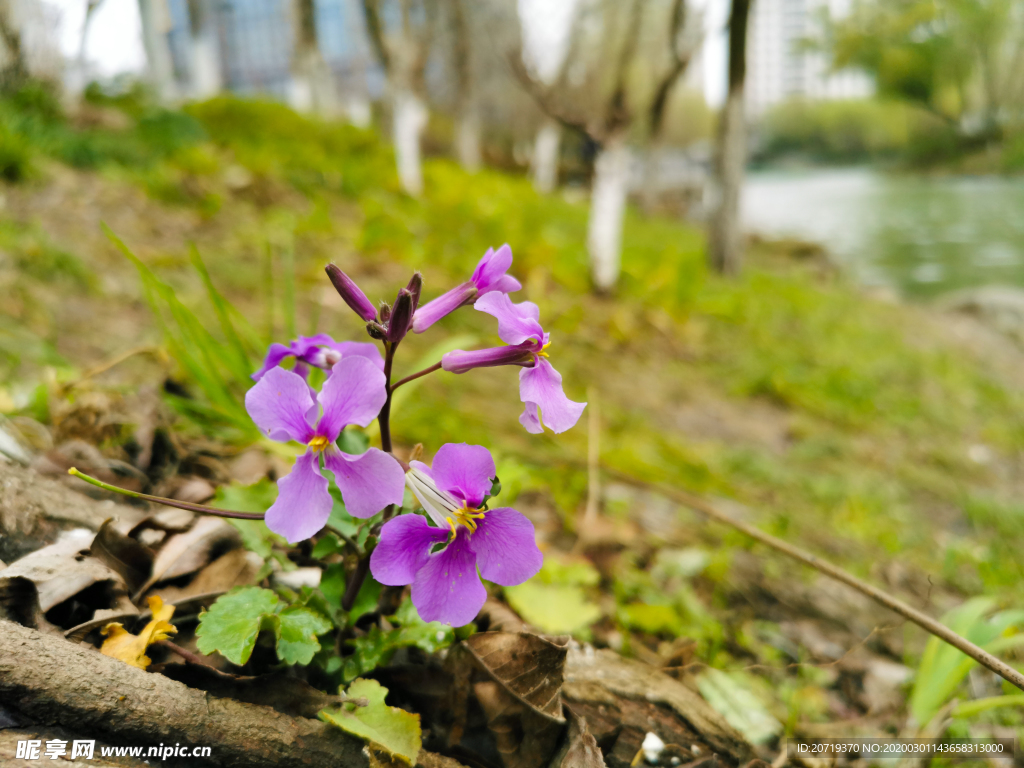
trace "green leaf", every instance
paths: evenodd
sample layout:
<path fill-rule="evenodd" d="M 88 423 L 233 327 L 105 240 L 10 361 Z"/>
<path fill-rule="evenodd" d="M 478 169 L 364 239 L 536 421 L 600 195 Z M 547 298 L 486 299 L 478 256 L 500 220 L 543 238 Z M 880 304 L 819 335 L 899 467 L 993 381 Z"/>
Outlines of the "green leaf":
<path fill-rule="evenodd" d="M 536 581 L 530 581 L 513 587 L 506 587 L 504 591 L 510 605 L 527 622 L 550 634 L 564 634 L 577 632 L 586 628 L 601 617 L 602 611 L 597 605 L 588 601 L 582 589 L 576 586 L 565 586 L 546 584 Z"/>
<path fill-rule="evenodd" d="M 276 501 L 278 490 L 276 484 L 264 479 L 252 485 L 246 486 L 235 482 L 218 488 L 211 505 L 220 508 L 249 512 L 264 513 Z M 265 558 L 269 557 L 275 544 L 287 548 L 287 542 L 283 537 L 270 531 L 263 520 L 227 519 L 240 532 L 245 547 Z"/>
<path fill-rule="evenodd" d="M 346 579 L 343 565 L 339 563 L 330 565 L 325 569 L 321 578 L 320 589 L 326 599 L 334 611 L 341 613 L 341 603 L 346 587 Z M 371 577 L 367 577 L 364 581 L 353 605 L 348 614 L 347 622 L 350 627 L 363 615 L 376 609 L 382 586 Z"/>
<path fill-rule="evenodd" d="M 344 660 L 343 679 L 350 680 L 373 670 L 379 666 L 388 662 L 396 650 L 405 647 L 416 647 L 428 653 L 433 653 L 451 644 L 454 640 L 454 633 L 451 626 L 437 622 L 423 622 L 410 601 L 405 600 L 395 615 L 389 618 L 399 626 L 386 632 L 376 625 L 372 626 L 364 636 L 348 641 L 354 652 Z"/>
<path fill-rule="evenodd" d="M 621 621 L 630 628 L 654 635 L 661 634 L 666 634 L 677 636 L 683 633 L 682 621 L 675 606 L 637 603 L 620 607 L 619 612 Z"/>
<path fill-rule="evenodd" d="M 274 626 L 277 637 L 277 655 L 283 661 L 290 664 L 309 664 L 315 654 L 321 647 L 316 636 L 330 630 L 333 625 L 327 618 L 309 608 L 300 606 L 292 606 L 282 611 L 274 617 Z"/>
<path fill-rule="evenodd" d="M 208 654 L 216 651 L 235 664 L 244 665 L 251 655 L 264 617 L 275 613 L 279 604 L 279 598 L 272 591 L 257 587 L 237 588 L 222 596 L 205 612 L 201 614 L 199 625 L 196 631 L 198 648 L 201 653 Z"/>
<path fill-rule="evenodd" d="M 370 446 L 370 441 L 367 435 L 360 431 L 355 431 L 351 429 L 342 430 L 342 432 L 338 439 L 337 444 L 341 451 L 351 454 L 361 454 L 366 452 Z"/>
<path fill-rule="evenodd" d="M 963 653 L 935 637 L 930 637 L 917 670 L 909 704 L 910 712 L 919 726 L 924 726 L 950 699 L 976 663 Z M 985 650 L 993 653 L 1017 645 L 1019 635 L 1009 635 L 1011 629 L 1024 623 L 1024 611 L 1004 611 L 985 618 L 995 605 L 994 599 L 978 596 L 947 612 L 942 618 L 942 623 Z"/>
<path fill-rule="evenodd" d="M 782 731 L 782 726 L 768 711 L 757 695 L 752 690 L 755 680 L 751 676 L 736 672 L 728 673 L 712 668 L 707 668 L 697 677 L 697 685 L 700 692 L 712 707 L 716 710 L 751 743 L 758 744 L 766 742 Z"/>
<path fill-rule="evenodd" d="M 388 691 L 374 680 L 357 679 L 349 687 L 346 694 L 349 699 L 367 699 L 368 705 L 358 706 L 350 702 L 338 708 L 322 710 L 319 714 L 321 719 L 365 740 L 374 743 L 392 755 L 402 758 L 411 763 L 415 762 L 422 746 L 422 734 L 419 715 L 385 704 L 385 697 Z"/>
<path fill-rule="evenodd" d="M 337 553 L 343 550 L 344 544 L 338 536 L 327 531 L 315 544 L 311 553 L 311 557 L 315 559 L 321 559 L 328 555 Z"/>

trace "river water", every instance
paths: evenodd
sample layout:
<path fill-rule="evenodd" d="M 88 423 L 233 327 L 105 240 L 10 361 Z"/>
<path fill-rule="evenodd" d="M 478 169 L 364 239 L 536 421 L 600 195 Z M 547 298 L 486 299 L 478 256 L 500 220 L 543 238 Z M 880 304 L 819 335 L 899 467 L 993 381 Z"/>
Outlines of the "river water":
<path fill-rule="evenodd" d="M 774 237 L 793 237 L 822 244 L 834 258 L 864 284 L 889 286 L 907 297 L 926 298 L 960 288 L 992 284 L 1006 284 L 1024 287 L 1024 178 L 980 177 L 933 177 L 887 174 L 859 168 L 853 169 L 793 171 L 765 171 L 749 174 L 744 191 L 742 217 L 747 231 Z"/>

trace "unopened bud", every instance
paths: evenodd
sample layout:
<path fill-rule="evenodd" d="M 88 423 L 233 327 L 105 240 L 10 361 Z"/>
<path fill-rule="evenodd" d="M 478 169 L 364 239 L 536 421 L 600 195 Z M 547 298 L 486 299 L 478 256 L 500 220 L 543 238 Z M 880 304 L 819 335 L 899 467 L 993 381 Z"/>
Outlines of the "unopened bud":
<path fill-rule="evenodd" d="M 413 307 L 413 313 L 418 308 L 423 281 L 421 273 L 417 271 L 413 275 L 406 287 L 412 295 Z"/>
<path fill-rule="evenodd" d="M 378 316 L 381 323 L 387 324 L 390 319 L 392 310 L 391 306 L 387 302 L 381 301 L 378 310 Z"/>
<path fill-rule="evenodd" d="M 387 329 L 375 321 L 367 322 L 366 329 L 371 338 L 382 341 L 387 338 Z"/>
<path fill-rule="evenodd" d="M 399 292 L 392 310 L 388 326 L 387 340 L 392 343 L 396 343 L 402 340 L 411 326 L 413 314 L 413 301 L 412 294 L 407 288 L 403 288 Z"/>
<path fill-rule="evenodd" d="M 334 264 L 329 264 L 325 269 L 332 283 L 346 304 L 364 320 L 371 321 L 376 318 L 376 311 L 370 301 L 353 280 L 352 280 Z"/>

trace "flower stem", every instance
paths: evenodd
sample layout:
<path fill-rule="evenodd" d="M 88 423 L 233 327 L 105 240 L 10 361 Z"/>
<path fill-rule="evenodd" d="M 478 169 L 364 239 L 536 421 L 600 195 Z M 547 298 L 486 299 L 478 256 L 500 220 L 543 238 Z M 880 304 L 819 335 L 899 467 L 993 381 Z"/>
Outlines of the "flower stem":
<path fill-rule="evenodd" d="M 416 373 L 410 375 L 400 380 L 391 387 L 392 392 L 402 385 L 424 376 L 428 374 L 441 369 L 443 363 L 439 362 L 431 366 Z"/>
<path fill-rule="evenodd" d="M 385 378 L 386 400 L 378 416 L 382 448 L 386 453 L 392 453 L 392 445 L 390 429 L 390 416 L 392 397 L 391 376 L 394 356 L 398 343 L 386 343 L 384 370 Z"/>
<path fill-rule="evenodd" d="M 369 571 L 370 560 L 369 555 L 364 555 L 358 562 L 348 581 L 341 603 L 342 609 L 347 612 L 351 610 L 354 604 Z"/>
<path fill-rule="evenodd" d="M 68 470 L 69 474 L 102 489 L 119 494 L 189 511 L 226 518 L 247 519 L 263 519 L 265 514 L 227 510 L 136 492 L 105 483 L 72 467 Z"/>

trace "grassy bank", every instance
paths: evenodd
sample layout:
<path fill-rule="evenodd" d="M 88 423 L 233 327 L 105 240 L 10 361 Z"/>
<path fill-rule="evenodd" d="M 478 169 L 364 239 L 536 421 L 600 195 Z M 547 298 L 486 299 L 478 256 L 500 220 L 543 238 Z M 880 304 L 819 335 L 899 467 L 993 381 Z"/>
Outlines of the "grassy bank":
<path fill-rule="evenodd" d="M 730 281 L 705 273 L 702 233 L 687 223 L 630 215 L 626 223 L 622 287 L 613 299 L 590 295 L 584 249 L 587 208 L 558 196 L 537 196 L 525 178 L 490 172 L 468 175 L 443 158 L 428 161 L 422 201 L 399 193 L 390 150 L 372 133 L 302 118 L 275 104 L 220 99 L 169 113 L 133 100 L 98 99 L 74 119 L 26 99 L 5 101 L 1 116 L 14 157 L 0 227 L 0 270 L 15 299 L 0 306 L 0 409 L 24 426 L 31 418 L 61 434 L 60 425 L 100 395 L 124 398 L 167 375 L 164 406 L 177 415 L 172 432 L 230 454 L 254 439 L 239 417 L 246 372 L 270 341 L 316 331 L 363 341 L 365 331 L 323 280 L 322 265 L 333 259 L 374 299 L 387 299 L 413 268 L 425 271 L 427 299 L 465 279 L 487 247 L 511 243 L 523 298 L 537 302 L 552 336 L 551 361 L 564 376 L 568 396 L 596 404 L 605 486 L 604 521 L 628 547 L 613 561 L 591 558 L 600 575 L 547 574 L 551 587 L 577 587 L 598 612 L 584 634 L 643 653 L 684 634 L 698 640 L 698 662 L 724 667 L 768 664 L 772 690 L 763 694 L 781 721 L 801 721 L 800 686 L 830 687 L 813 668 L 790 670 L 765 634 L 772 617 L 757 605 L 737 605 L 737 561 L 750 545 L 673 508 L 660 529 L 657 502 L 613 480 L 616 472 L 730 500 L 739 514 L 937 612 L 971 595 L 1019 598 L 1024 515 L 1018 492 L 1024 419 L 1014 360 L 995 360 L 975 343 L 952 338 L 944 321 L 923 310 L 871 300 L 830 271 L 768 244 L 755 246 L 745 275 Z M 429 452 L 448 440 L 485 443 L 495 450 L 504 487 L 534 518 L 552 548 L 577 531 L 588 488 L 586 419 L 560 438 L 528 436 L 519 425 L 517 376 L 505 368 L 459 376 L 437 373 L 404 390 L 392 422 L 403 450 L 421 441 Z M 397 376 L 431 365 L 445 349 L 498 343 L 492 320 L 464 309 L 443 321 L 440 331 L 403 343 Z M 656 566 L 661 550 L 701 552 L 702 566 L 669 594 Z M 140 345 L 164 343 L 179 340 L 178 356 L 168 362 L 139 355 L 70 389 L 90 367 Z M 195 267 L 194 243 L 215 285 L 236 309 L 227 312 L 241 351 L 236 356 Z M 103 236 L 101 220 L 140 258 L 167 331 L 155 324 L 135 269 Z M 135 425 L 121 414 L 100 447 L 119 458 Z M 805 580 L 791 565 L 757 550 L 767 573 Z M 159 297 L 158 279 L 175 292 L 181 308 Z M 905 661 L 915 665 L 921 638 L 907 645 Z M 190 330 L 186 309 L 200 321 Z"/>

